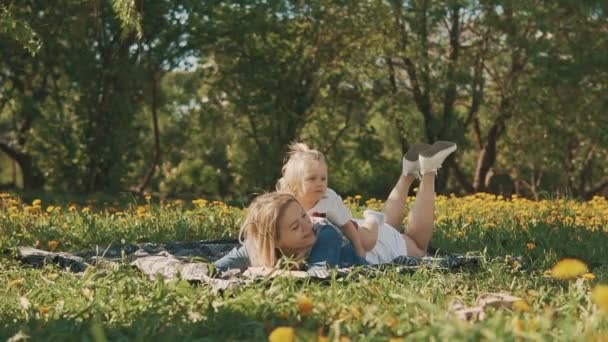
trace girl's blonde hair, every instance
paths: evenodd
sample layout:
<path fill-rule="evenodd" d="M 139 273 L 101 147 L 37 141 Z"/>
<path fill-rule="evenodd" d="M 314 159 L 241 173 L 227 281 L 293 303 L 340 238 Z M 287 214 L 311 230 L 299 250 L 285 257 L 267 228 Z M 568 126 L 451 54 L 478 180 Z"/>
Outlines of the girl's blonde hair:
<path fill-rule="evenodd" d="M 314 149 L 310 149 L 305 143 L 292 143 L 289 147 L 287 162 L 282 166 L 282 176 L 278 181 L 276 185 L 277 191 L 291 194 L 295 196 L 300 196 L 303 191 L 303 184 L 304 174 L 306 167 L 314 162 L 319 162 L 326 163 L 324 155 L 319 151 Z"/>
<path fill-rule="evenodd" d="M 245 246 L 252 266 L 257 267 L 261 266 L 270 267 L 274 267 L 281 255 L 275 243 L 279 238 L 279 231 L 278 222 L 288 205 L 294 202 L 298 203 L 295 197 L 286 193 L 274 192 L 260 195 L 256 197 L 249 207 L 243 224 L 240 230 L 239 239 Z"/>

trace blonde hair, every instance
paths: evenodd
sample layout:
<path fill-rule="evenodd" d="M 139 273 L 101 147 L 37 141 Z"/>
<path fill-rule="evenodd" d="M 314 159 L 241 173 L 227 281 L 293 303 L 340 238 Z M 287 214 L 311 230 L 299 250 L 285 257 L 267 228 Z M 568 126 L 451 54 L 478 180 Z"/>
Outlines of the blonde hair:
<path fill-rule="evenodd" d="M 289 147 L 287 162 L 282 166 L 282 176 L 278 181 L 276 185 L 277 191 L 291 194 L 295 196 L 300 196 L 303 191 L 303 182 L 304 176 L 303 174 L 307 166 L 314 162 L 321 162 L 326 164 L 324 155 L 319 151 L 314 149 L 310 149 L 305 143 L 292 143 Z"/>
<path fill-rule="evenodd" d="M 252 266 L 257 267 L 261 266 L 270 267 L 274 267 L 281 255 L 275 243 L 279 238 L 279 231 L 278 222 L 288 205 L 294 202 L 298 203 L 297 199 L 290 194 L 274 192 L 260 195 L 256 197 L 249 207 L 243 224 L 240 230 L 239 239 L 245 246 Z"/>

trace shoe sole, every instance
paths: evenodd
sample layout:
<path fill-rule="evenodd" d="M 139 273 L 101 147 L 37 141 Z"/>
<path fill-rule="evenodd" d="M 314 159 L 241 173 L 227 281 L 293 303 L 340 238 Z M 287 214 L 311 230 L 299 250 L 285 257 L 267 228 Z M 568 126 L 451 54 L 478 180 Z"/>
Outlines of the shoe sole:
<path fill-rule="evenodd" d="M 427 158 L 433 157 L 440 153 L 445 154 L 446 156 L 450 154 L 455 151 L 457 147 L 456 143 L 451 142 L 447 141 L 436 141 L 433 145 L 426 149 L 420 152 L 420 156 Z"/>
<path fill-rule="evenodd" d="M 404 158 L 409 161 L 414 162 L 418 161 L 419 157 L 420 154 L 424 151 L 431 148 L 432 146 L 428 144 L 424 143 L 418 143 L 411 146 L 406 153 L 405 152 Z"/>

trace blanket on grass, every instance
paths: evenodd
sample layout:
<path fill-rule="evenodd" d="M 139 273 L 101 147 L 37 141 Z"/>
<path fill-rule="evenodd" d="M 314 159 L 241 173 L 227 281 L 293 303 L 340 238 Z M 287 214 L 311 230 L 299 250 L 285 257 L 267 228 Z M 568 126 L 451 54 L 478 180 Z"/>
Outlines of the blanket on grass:
<path fill-rule="evenodd" d="M 52 263 L 74 272 L 83 272 L 89 267 L 117 268 L 122 264 L 127 263 L 139 269 L 151 279 L 159 277 L 170 280 L 178 277 L 187 281 L 208 284 L 215 292 L 252 282 L 266 277 L 287 276 L 325 280 L 333 276 L 344 277 L 350 274 L 355 268 L 332 269 L 316 266 L 304 271 L 289 271 L 251 267 L 243 272 L 237 270 L 219 271 L 214 269 L 213 262 L 222 257 L 239 244 L 238 240 L 216 240 L 214 241 L 178 242 L 163 244 L 149 243 L 113 245 L 81 253 L 51 252 L 29 247 L 17 247 L 15 256 L 23 263 L 39 267 L 47 263 Z M 482 257 L 478 254 L 460 254 L 456 255 L 413 257 L 402 256 L 387 264 L 360 267 L 356 269 L 370 275 L 390 269 L 403 273 L 411 273 L 422 267 L 429 267 L 445 270 L 454 270 L 466 264 L 477 264 Z"/>

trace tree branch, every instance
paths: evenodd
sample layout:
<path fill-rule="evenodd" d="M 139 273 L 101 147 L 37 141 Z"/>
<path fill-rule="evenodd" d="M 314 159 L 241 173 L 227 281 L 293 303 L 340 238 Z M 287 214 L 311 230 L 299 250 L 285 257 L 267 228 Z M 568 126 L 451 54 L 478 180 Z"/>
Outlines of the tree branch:
<path fill-rule="evenodd" d="M 11 159 L 16 161 L 19 160 L 21 153 L 13 148 L 8 144 L 6 142 L 0 141 L 0 150 L 10 157 Z"/>

